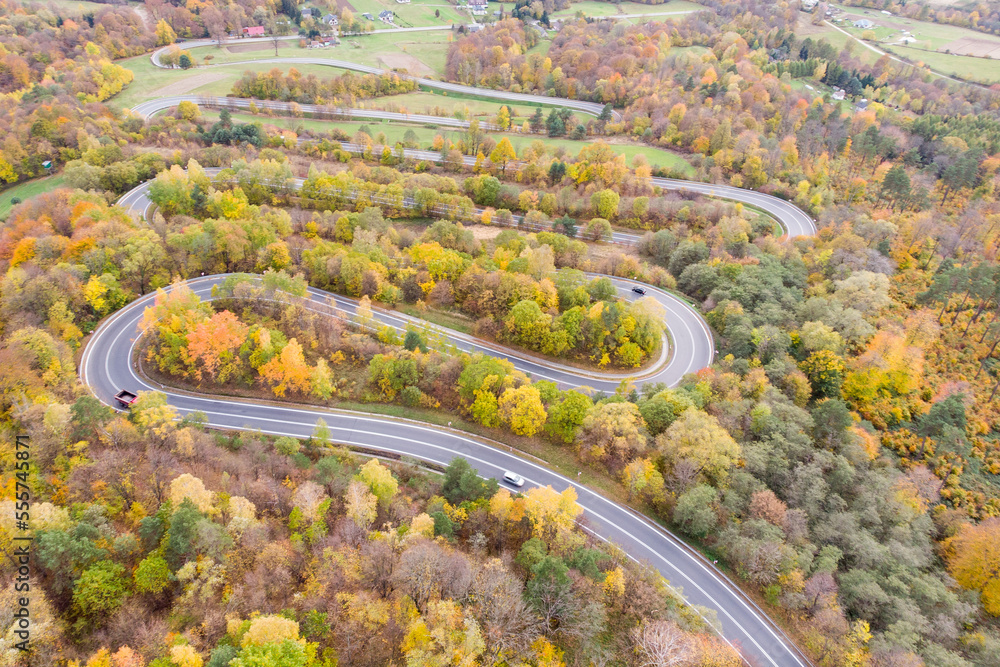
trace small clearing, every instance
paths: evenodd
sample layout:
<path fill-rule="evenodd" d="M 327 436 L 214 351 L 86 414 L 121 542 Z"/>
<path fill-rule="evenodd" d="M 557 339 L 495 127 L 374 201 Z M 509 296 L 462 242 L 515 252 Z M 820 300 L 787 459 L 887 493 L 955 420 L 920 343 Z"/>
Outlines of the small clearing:
<path fill-rule="evenodd" d="M 203 72 L 198 74 L 184 78 L 154 91 L 149 94 L 150 99 L 180 95 L 184 94 L 201 87 L 232 76 L 232 73 L 220 72 Z"/>
<path fill-rule="evenodd" d="M 405 70 L 410 74 L 420 76 L 432 75 L 436 72 L 432 69 L 413 56 L 405 53 L 388 53 L 380 55 L 378 59 L 383 66 L 388 69 L 394 69 Z"/>
<path fill-rule="evenodd" d="M 252 43 L 233 44 L 227 45 L 224 50 L 229 53 L 240 53 L 265 50 L 273 50 L 274 48 L 273 42 L 250 42 Z"/>

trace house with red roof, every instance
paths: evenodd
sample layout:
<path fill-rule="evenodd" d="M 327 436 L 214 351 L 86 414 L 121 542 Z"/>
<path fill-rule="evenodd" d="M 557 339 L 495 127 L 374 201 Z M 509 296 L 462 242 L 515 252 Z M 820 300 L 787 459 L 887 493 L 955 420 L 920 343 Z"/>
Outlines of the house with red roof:
<path fill-rule="evenodd" d="M 265 28 L 262 26 L 256 26 L 252 27 L 243 27 L 243 35 L 247 37 L 261 37 L 265 36 Z"/>

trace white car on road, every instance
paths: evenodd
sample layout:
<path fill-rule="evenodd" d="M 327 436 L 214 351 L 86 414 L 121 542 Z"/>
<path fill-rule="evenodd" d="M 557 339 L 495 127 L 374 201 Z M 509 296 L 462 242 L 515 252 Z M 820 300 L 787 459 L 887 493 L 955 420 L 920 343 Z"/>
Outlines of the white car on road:
<path fill-rule="evenodd" d="M 515 473 L 510 471 L 506 471 L 503 475 L 503 481 L 508 483 L 519 488 L 523 486 L 525 482 L 524 478 L 519 475 Z"/>

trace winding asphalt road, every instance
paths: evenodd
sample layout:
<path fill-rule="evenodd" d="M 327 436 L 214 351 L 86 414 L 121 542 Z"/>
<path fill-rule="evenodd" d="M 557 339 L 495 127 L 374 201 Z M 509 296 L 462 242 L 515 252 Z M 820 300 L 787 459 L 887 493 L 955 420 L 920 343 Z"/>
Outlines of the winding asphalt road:
<path fill-rule="evenodd" d="M 118 389 L 163 391 L 179 413 L 203 412 L 215 428 L 259 431 L 302 438 L 312 435 L 318 418 L 326 421 L 335 442 L 399 454 L 445 466 L 455 456 L 465 457 L 483 476 L 500 478 L 505 470 L 515 470 L 524 476 L 528 486 L 576 487 L 588 530 L 600 539 L 620 545 L 630 557 L 651 563 L 692 604 L 715 611 L 722 636 L 743 652 L 750 664 L 777 667 L 804 667 L 810 663 L 776 625 L 721 572 L 667 531 L 638 514 L 538 464 L 504 449 L 504 445 L 423 423 L 347 411 L 293 407 L 178 392 L 154 385 L 140 377 L 133 365 L 143 311 L 156 297 L 147 294 L 108 318 L 92 336 L 83 353 L 80 369 L 82 379 L 103 402 L 111 405 Z M 699 314 L 681 299 L 645 284 L 646 296 L 663 307 L 672 344 L 663 346 L 661 359 L 636 383 L 655 382 L 677 385 L 683 375 L 711 364 L 715 353 L 711 332 Z M 791 237 L 817 233 L 813 219 L 792 204 L 771 196 L 735 187 L 669 179 L 653 179 L 654 184 L 666 190 L 684 191 L 741 202 L 771 214 Z M 468 336 L 449 332 L 450 342 L 460 349 L 509 358 L 517 367 L 536 378 L 553 380 L 564 387 L 590 387 L 604 391 L 615 390 L 622 375 L 597 374 L 487 345 Z M 356 303 L 351 300 L 314 289 L 309 291 L 307 308 L 349 318 Z M 122 197 L 117 204 L 145 216 L 151 207 L 147 182 Z M 203 298 L 211 298 L 212 287 L 224 279 L 220 275 L 193 279 L 186 283 Z M 400 313 L 376 311 L 375 318 L 400 330 L 413 321 Z M 632 299 L 634 282 L 615 278 L 614 283 L 622 296 Z M 500 99 L 515 100 L 514 94 L 474 89 L 473 94 L 496 93 Z M 441 159 L 437 153 L 413 152 L 416 159 Z M 318 59 L 279 59 L 324 64 Z M 351 62 L 331 66 L 356 68 Z M 155 101 L 144 108 L 154 113 Z M 540 98 L 548 105 L 555 98 Z M 185 98 L 172 98 L 172 105 Z M 298 178 L 290 186 L 301 186 Z"/>
<path fill-rule="evenodd" d="M 779 222 L 789 237 L 814 236 L 817 232 L 814 220 L 805 212 L 790 202 L 771 195 L 728 185 L 657 177 L 652 177 L 649 182 L 662 190 L 706 196 L 739 202 L 763 211 Z M 257 99 L 187 95 L 153 99 L 134 106 L 132 111 L 147 118 L 160 111 L 175 107 L 182 101 L 189 101 L 200 105 L 244 109 L 253 103 L 260 107 L 278 111 L 287 111 L 291 106 L 286 103 Z M 460 128 L 468 127 L 468 121 L 444 117 L 361 109 L 337 108 L 303 104 L 299 106 L 302 112 L 436 124 Z M 409 159 L 439 162 L 443 159 L 440 152 L 416 149 L 404 149 L 404 156 Z M 619 243 L 636 243 L 641 235 L 616 231 L 612 241 Z M 124 202 L 143 197 L 148 184 L 142 184 L 122 198 Z M 148 212 L 151 203 L 147 197 L 137 209 L 144 214 Z M 362 147 L 349 143 L 342 143 L 345 150 L 360 152 Z M 477 158 L 472 156 L 463 156 L 464 164 L 472 166 Z"/>
<path fill-rule="evenodd" d="M 443 465 L 457 455 L 466 458 L 482 476 L 500 478 L 505 470 L 514 469 L 525 477 L 528 485 L 576 486 L 589 530 L 599 538 L 620 545 L 632 558 L 651 562 L 691 604 L 714 610 L 722 636 L 740 649 L 752 664 L 779 667 L 803 667 L 810 663 L 768 617 L 717 569 L 668 532 L 631 510 L 496 444 L 437 426 L 345 411 L 276 406 L 237 399 L 188 394 L 158 387 L 144 380 L 132 365 L 142 313 L 155 297 L 148 294 L 112 316 L 95 332 L 84 351 L 80 371 L 83 380 L 102 401 L 110 405 L 118 389 L 163 391 L 179 413 L 203 412 L 215 428 L 259 430 L 269 434 L 308 437 L 321 417 L 328 423 L 333 441 L 399 454 Z M 646 297 L 655 300 L 663 310 L 671 344 L 662 346 L 662 355 L 646 375 L 635 379 L 637 383 L 660 382 L 675 386 L 685 374 L 712 364 L 715 350 L 711 332 L 698 312 L 678 297 L 645 284 Z M 589 387 L 602 391 L 613 391 L 624 376 L 620 374 L 596 374 L 485 344 L 469 336 L 448 332 L 449 342 L 458 348 L 510 359 L 515 366 L 535 378 L 552 380 L 562 387 Z M 684 188 L 710 195 L 738 198 L 749 203 L 770 205 L 785 229 L 803 229 L 809 217 L 784 202 L 793 212 L 768 200 L 768 196 L 739 189 L 681 181 Z M 317 312 L 350 318 L 357 306 L 354 300 L 311 288 L 306 306 Z M 147 211 L 149 204 L 147 182 L 121 198 L 117 204 L 133 211 Z M 374 316 L 379 322 L 401 330 L 420 321 L 395 312 L 376 310 Z M 188 281 L 189 286 L 204 299 L 212 299 L 212 288 L 225 277 L 211 276 Z M 638 297 L 631 289 L 640 283 L 613 277 L 618 292 L 625 298 Z M 302 186 L 299 179 L 291 187 Z"/>
<path fill-rule="evenodd" d="M 345 411 L 292 407 L 177 392 L 152 384 L 138 374 L 132 363 L 141 333 L 139 326 L 144 309 L 156 298 L 152 294 L 136 300 L 107 319 L 89 340 L 80 363 L 81 377 L 102 402 L 112 405 L 114 394 L 123 386 L 133 391 L 162 391 L 181 415 L 201 411 L 214 427 L 306 438 L 313 434 L 318 419 L 325 419 L 334 442 L 398 454 L 444 466 L 457 455 L 467 459 L 484 477 L 501 478 L 504 470 L 515 470 L 525 477 L 527 486 L 576 487 L 588 530 L 601 539 L 618 545 L 632 558 L 652 564 L 689 603 L 715 611 L 722 636 L 743 651 L 752 664 L 780 667 L 803 667 L 809 663 L 763 613 L 707 561 L 669 533 L 638 514 L 557 473 L 503 448 L 503 444 L 477 439 L 453 430 L 411 421 Z M 712 350 L 701 345 L 703 359 L 687 352 L 676 354 L 663 373 L 681 374 L 687 369 L 695 370 L 711 359 Z M 212 276 L 190 280 L 187 284 L 198 294 L 209 299 L 212 287 L 224 277 Z M 575 383 L 572 370 L 545 368 L 545 372 L 565 379 L 564 385 Z M 330 295 L 312 289 L 309 297 L 322 311 Z M 487 349 L 489 353 L 510 357 L 519 367 L 526 368 L 526 360 Z M 691 340 L 710 340 L 706 330 Z M 690 310 L 693 323 L 698 323 L 697 314 Z M 677 326 L 670 326 L 679 342 Z M 455 343 L 461 347 L 466 341 L 456 338 Z M 582 383 L 594 385 L 589 377 Z"/>

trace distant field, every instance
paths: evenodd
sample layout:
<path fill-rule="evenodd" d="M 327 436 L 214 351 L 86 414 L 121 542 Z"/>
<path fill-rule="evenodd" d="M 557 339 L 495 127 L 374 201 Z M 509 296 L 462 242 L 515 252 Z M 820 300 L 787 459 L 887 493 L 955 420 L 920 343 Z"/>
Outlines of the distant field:
<path fill-rule="evenodd" d="M 81 14 L 112 6 L 108 4 L 89 2 L 82 0 L 46 0 L 37 2 L 25 2 L 24 5 L 32 5 L 36 4 L 43 7 L 54 6 L 60 9 L 63 13 L 72 12 L 76 14 Z M 128 6 L 137 7 L 143 4 L 138 2 L 130 2 Z"/>
<path fill-rule="evenodd" d="M 868 15 L 860 8 L 851 8 L 843 14 L 849 20 L 839 25 L 853 34 L 861 35 L 862 30 L 853 26 L 852 21 L 864 18 L 873 22 L 876 26 L 874 30 L 879 41 L 898 42 L 906 30 L 916 41 L 909 46 L 943 52 L 947 50 L 956 51 L 957 43 L 978 42 L 985 48 L 1000 48 L 1000 37 L 960 27 L 931 22 L 914 20 L 896 16 L 887 16 L 875 10 L 868 10 Z M 971 50 L 966 44 L 966 53 L 977 56 L 982 54 Z"/>
<path fill-rule="evenodd" d="M 0 220 L 6 219 L 13 207 L 10 200 L 16 197 L 24 201 L 36 196 L 53 190 L 63 185 L 65 180 L 62 174 L 28 181 L 0 191 Z"/>
<path fill-rule="evenodd" d="M 256 63 L 205 68 L 197 68 L 185 71 L 160 69 L 151 64 L 148 56 L 139 56 L 135 58 L 119 61 L 121 65 L 133 71 L 135 77 L 132 83 L 118 95 L 108 101 L 110 105 L 120 108 L 129 108 L 143 101 L 160 97 L 187 94 L 199 94 L 225 96 L 231 92 L 233 84 L 247 71 L 267 72 L 274 67 L 286 72 L 293 67 L 303 74 L 314 74 L 319 77 L 329 77 L 343 71 L 319 65 L 293 65 L 269 63 Z"/>
<path fill-rule="evenodd" d="M 351 0 L 351 5 L 356 8 L 355 16 L 360 17 L 361 13 L 368 12 L 377 18 L 379 12 L 387 9 L 394 12 L 397 18 L 396 23 L 397 27 L 422 27 L 467 23 L 471 20 L 468 14 L 459 10 L 453 5 L 444 0 L 413 0 L 409 3 L 398 3 L 393 0 Z M 375 20 L 376 29 L 381 29 L 393 27 L 380 21 Z M 440 17 L 435 17 L 435 11 L 440 11 Z"/>
<path fill-rule="evenodd" d="M 939 73 L 960 77 L 966 80 L 989 84 L 1000 82 L 1000 60 L 977 58 L 926 51 L 908 47 L 890 46 L 886 50 L 915 62 L 921 62 Z"/>
<path fill-rule="evenodd" d="M 984 83 L 1000 82 L 1000 67 L 996 66 L 994 59 L 1000 59 L 1000 37 L 960 27 L 885 15 L 878 11 L 849 8 L 842 16 L 848 20 L 837 22 L 838 26 L 859 38 L 864 30 L 853 26 L 853 21 L 864 18 L 875 24 L 870 30 L 875 34 L 877 46 L 904 58 L 923 63 L 938 72 Z"/>
<path fill-rule="evenodd" d="M 452 39 L 451 31 L 429 31 L 425 32 L 373 34 L 345 37 L 340 46 L 316 49 L 300 48 L 297 40 L 286 40 L 279 46 L 278 57 L 313 57 L 345 60 L 362 64 L 389 68 L 404 67 L 414 74 L 441 77 L 444 72 L 447 46 Z M 250 45 L 234 40 L 221 48 L 213 46 L 190 49 L 191 57 L 200 65 L 204 63 L 205 56 L 211 56 L 210 63 L 214 65 L 241 61 L 274 58 L 274 46 L 270 44 L 263 48 L 246 51 L 241 49 Z M 240 50 L 230 51 L 238 46 Z"/>
<path fill-rule="evenodd" d="M 585 1 L 572 3 L 570 7 L 553 13 L 555 17 L 571 16 L 581 11 L 588 16 L 611 16 L 619 14 L 657 14 L 667 12 L 692 11 L 705 10 L 705 6 L 683 0 L 674 0 L 661 4 L 644 4 L 633 2 L 624 2 L 617 4 L 595 0 L 583 0 Z"/>

